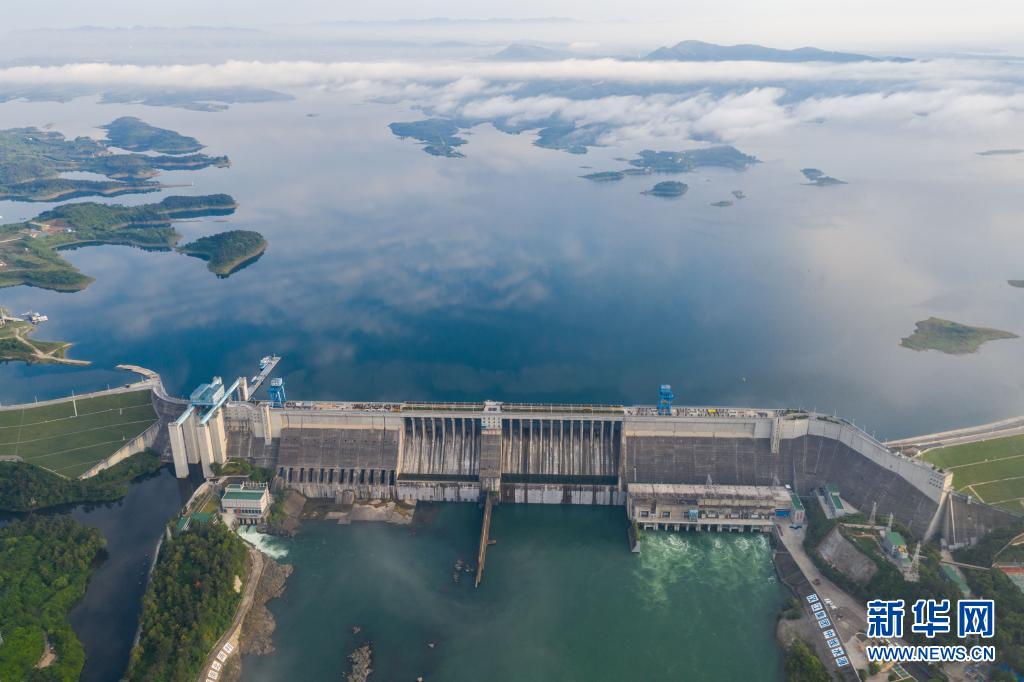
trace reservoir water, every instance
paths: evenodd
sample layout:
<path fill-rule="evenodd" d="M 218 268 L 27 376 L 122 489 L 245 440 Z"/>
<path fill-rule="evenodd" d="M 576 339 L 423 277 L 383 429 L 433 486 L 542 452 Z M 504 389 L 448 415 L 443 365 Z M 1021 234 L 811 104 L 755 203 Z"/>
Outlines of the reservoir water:
<path fill-rule="evenodd" d="M 0 403 L 66 394 L 127 381 L 115 364 L 135 363 L 159 371 L 170 390 L 184 394 L 209 377 L 253 374 L 259 358 L 273 352 L 285 357 L 279 370 L 293 399 L 530 400 L 653 403 L 660 383 L 671 383 L 679 403 L 804 407 L 839 413 L 883 438 L 922 433 L 1024 413 L 1024 339 L 991 342 L 974 355 L 954 356 L 901 349 L 899 340 L 930 315 L 1024 334 L 1024 291 L 1006 285 L 1019 271 L 1022 157 L 978 156 L 977 151 L 1009 144 L 969 128 L 937 145 L 930 132 L 831 122 L 748 135 L 734 144 L 764 161 L 742 173 L 710 169 L 678 176 L 691 190 L 675 201 L 641 195 L 658 178 L 630 177 L 613 184 L 580 180 L 585 168 L 614 169 L 643 148 L 681 148 L 676 140 L 638 139 L 576 155 L 534 147 L 529 133 L 508 136 L 485 124 L 473 129 L 461 160 L 433 157 L 389 132 L 388 122 L 419 119 L 417 111 L 337 93 L 297 91 L 294 101 L 235 106 L 217 114 L 77 100 L 68 104 L 9 102 L 0 106 L 0 127 L 52 124 L 67 135 L 102 134 L 94 128 L 126 114 L 197 137 L 211 154 L 228 154 L 233 166 L 161 175 L 175 189 L 102 201 L 147 203 L 169 194 L 231 193 L 241 206 L 233 217 L 179 223 L 186 240 L 232 228 L 259 230 L 270 244 L 263 258 L 227 279 L 218 279 L 195 257 L 112 246 L 67 251 L 66 257 L 96 282 L 72 295 L 22 287 L 0 290 L 0 303 L 16 312 L 39 309 L 50 317 L 37 336 L 72 341 L 73 356 L 94 361 L 86 368 L 0 366 Z M 798 170 L 811 164 L 848 182 L 834 187 L 809 187 Z M 30 218 L 50 205 L 0 201 L 4 222 Z M 747 196 L 726 209 L 710 206 L 734 190 Z"/>
<path fill-rule="evenodd" d="M 304 679 L 341 679 L 348 666 L 347 655 L 362 643 L 372 642 L 374 679 L 497 680 L 781 680 L 781 654 L 774 641 L 774 623 L 785 594 L 774 573 L 767 538 L 757 535 L 645 533 L 640 556 L 628 552 L 625 519 L 621 508 L 503 505 L 495 510 L 491 535 L 498 542 L 490 548 L 482 585 L 474 590 L 472 573 L 463 572 L 458 583 L 453 581 L 453 566 L 459 558 L 474 565 L 482 511 L 473 504 L 421 505 L 411 527 L 307 522 L 294 539 L 263 538 L 282 561 L 295 566 L 283 597 L 268 604 L 277 621 L 274 655 L 243 659 L 243 680 L 259 682 L 290 679 L 300 670 Z"/>

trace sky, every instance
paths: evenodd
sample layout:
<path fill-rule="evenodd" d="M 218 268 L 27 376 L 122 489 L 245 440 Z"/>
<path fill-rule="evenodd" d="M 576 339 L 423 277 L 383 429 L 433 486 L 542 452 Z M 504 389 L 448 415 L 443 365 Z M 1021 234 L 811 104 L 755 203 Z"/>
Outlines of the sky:
<path fill-rule="evenodd" d="M 625 4 L 620 0 L 376 0 L 372 3 L 329 0 L 221 0 L 177 0 L 158 4 L 131 0 L 35 0 L 31 2 L 3 3 L 2 24 L 9 29 L 94 25 L 107 26 L 153 25 L 158 26 L 211 25 L 245 26 L 290 23 L 416 19 L 434 17 L 475 18 L 567 17 L 590 22 L 624 21 L 637 24 L 650 24 L 674 30 L 680 37 L 726 42 L 757 42 L 785 47 L 813 44 L 839 48 L 937 49 L 1012 50 L 1024 47 L 1024 4 L 1016 0 L 899 0 L 771 0 L 634 0 Z"/>

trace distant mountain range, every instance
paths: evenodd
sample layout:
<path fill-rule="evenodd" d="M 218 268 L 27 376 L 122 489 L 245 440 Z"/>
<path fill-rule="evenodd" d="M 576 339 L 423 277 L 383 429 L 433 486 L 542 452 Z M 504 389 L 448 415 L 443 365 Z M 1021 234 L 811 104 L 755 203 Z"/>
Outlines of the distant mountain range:
<path fill-rule="evenodd" d="M 814 47 L 806 47 L 790 50 L 777 49 L 751 44 L 729 45 L 720 45 L 693 40 L 687 40 L 670 47 L 662 47 L 646 55 L 643 59 L 665 61 L 756 61 L 779 62 L 808 62 L 813 61 L 842 63 L 868 61 L 881 61 L 877 58 L 858 54 L 822 50 Z"/>
<path fill-rule="evenodd" d="M 567 50 L 560 50 L 525 44 L 512 44 L 489 58 L 497 61 L 557 61 L 572 58 L 573 54 Z"/>
<path fill-rule="evenodd" d="M 661 47 L 640 58 L 640 60 L 661 61 L 752 61 L 795 63 L 800 62 L 821 62 L 844 63 L 871 61 L 912 61 L 900 58 L 880 58 L 860 54 L 830 51 L 809 47 L 786 50 L 751 44 L 721 45 L 693 40 L 687 40 L 670 47 Z M 526 44 L 512 44 L 489 58 L 498 61 L 556 61 L 575 57 L 588 58 L 570 51 Z"/>

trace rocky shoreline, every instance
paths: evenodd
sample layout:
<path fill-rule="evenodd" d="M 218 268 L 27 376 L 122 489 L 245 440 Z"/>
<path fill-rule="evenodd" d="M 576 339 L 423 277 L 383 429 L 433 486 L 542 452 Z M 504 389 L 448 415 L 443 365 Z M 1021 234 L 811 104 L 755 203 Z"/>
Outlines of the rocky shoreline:
<path fill-rule="evenodd" d="M 243 622 L 240 637 L 240 647 L 242 655 L 266 655 L 274 652 L 273 635 L 276 628 L 276 621 L 266 605 L 271 600 L 282 596 L 288 577 L 293 573 L 293 567 L 288 564 L 281 564 L 265 556 L 265 566 L 254 595 L 252 607 Z"/>

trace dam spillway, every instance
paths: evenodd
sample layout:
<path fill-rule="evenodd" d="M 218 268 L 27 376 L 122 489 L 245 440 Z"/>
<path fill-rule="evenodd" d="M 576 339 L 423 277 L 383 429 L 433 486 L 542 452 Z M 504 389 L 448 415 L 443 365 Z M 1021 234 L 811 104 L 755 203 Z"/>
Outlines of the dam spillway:
<path fill-rule="evenodd" d="M 307 496 L 347 501 L 380 499 L 477 502 L 491 496 L 495 502 L 603 505 L 626 505 L 631 486 L 684 485 L 788 486 L 803 496 L 829 483 L 839 485 L 844 498 L 864 513 L 890 514 L 922 538 L 940 533 L 957 544 L 978 538 L 988 529 L 1011 522 L 1016 517 L 952 492 L 951 474 L 891 450 L 857 427 L 833 416 L 794 410 L 739 408 L 671 407 L 666 413 L 653 406 L 575 405 L 484 402 L 474 403 L 377 403 L 298 401 L 280 404 L 226 399 L 213 411 L 181 418 L 168 427 L 177 471 L 187 471 L 188 463 L 201 463 L 209 476 L 211 464 L 237 457 L 274 470 L 278 486 L 295 489 Z"/>

